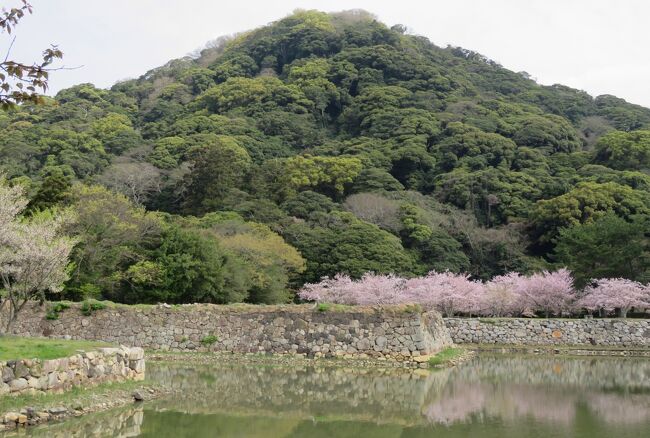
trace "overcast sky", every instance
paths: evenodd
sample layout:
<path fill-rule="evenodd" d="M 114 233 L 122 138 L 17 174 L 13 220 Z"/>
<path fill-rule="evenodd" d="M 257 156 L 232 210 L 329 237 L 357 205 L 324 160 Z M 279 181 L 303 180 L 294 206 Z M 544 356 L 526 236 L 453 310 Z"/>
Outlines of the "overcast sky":
<path fill-rule="evenodd" d="M 16 31 L 17 39 L 11 57 L 24 62 L 36 60 L 41 51 L 51 43 L 58 44 L 65 54 L 64 63 L 68 66 L 84 66 L 76 70 L 55 72 L 51 80 L 52 92 L 80 82 L 91 82 L 101 87 L 109 87 L 118 80 L 135 77 L 174 58 L 182 57 L 217 37 L 256 28 L 287 15 L 297 8 L 335 11 L 359 8 L 370 11 L 388 25 L 403 24 L 413 33 L 425 36 L 439 46 L 458 45 L 481 53 L 515 71 L 526 71 L 543 84 L 561 83 L 584 90 L 593 95 L 614 94 L 632 102 L 650 107 L 650 32 L 648 28 L 650 0 L 391 0 L 332 0 L 326 1 L 252 0 L 30 0 L 35 14 L 24 19 Z M 1 0 L 0 6 L 17 4 L 19 0 Z M 5 50 L 8 40 L 5 34 L 0 41 Z"/>

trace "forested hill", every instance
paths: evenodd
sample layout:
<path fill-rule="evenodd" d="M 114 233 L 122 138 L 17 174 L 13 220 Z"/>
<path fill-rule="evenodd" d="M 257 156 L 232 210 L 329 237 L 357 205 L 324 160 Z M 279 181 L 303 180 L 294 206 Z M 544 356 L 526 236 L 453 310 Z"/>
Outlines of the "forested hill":
<path fill-rule="evenodd" d="M 213 43 L 198 56 L 174 60 L 136 79 L 120 82 L 107 91 L 86 83 L 61 91 L 43 106 L 25 105 L 0 115 L 0 170 L 13 182 L 27 185 L 31 199 L 30 212 L 66 204 L 78 209 L 78 222 L 68 230 L 80 239 L 74 254 L 74 271 L 64 293 L 69 297 L 98 296 L 124 302 L 252 301 L 273 302 L 291 299 L 290 291 L 304 283 L 341 272 L 357 276 L 367 271 L 419 275 L 431 270 L 464 272 L 482 280 L 509 271 L 529 272 L 561 265 L 572 269 L 580 283 L 592 277 L 615 276 L 647 280 L 650 195 L 650 110 L 609 95 L 595 97 L 562 85 L 540 86 L 525 73 L 514 73 L 477 53 L 457 47 L 439 48 L 423 37 L 406 34 L 404 26 L 387 27 L 365 12 L 324 13 L 300 11 L 267 26 Z"/>

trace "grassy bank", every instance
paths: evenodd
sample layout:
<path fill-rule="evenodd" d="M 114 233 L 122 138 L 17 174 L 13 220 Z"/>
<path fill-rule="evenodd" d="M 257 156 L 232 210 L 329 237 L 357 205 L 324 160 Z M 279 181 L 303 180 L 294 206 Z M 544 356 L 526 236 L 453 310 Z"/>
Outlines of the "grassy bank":
<path fill-rule="evenodd" d="M 110 345 L 105 343 L 97 341 L 70 340 L 39 338 L 25 338 L 10 336 L 0 336 L 0 361 L 19 359 L 32 359 L 36 358 L 44 360 L 71 356 L 79 350 L 91 350 L 100 347 Z"/>
<path fill-rule="evenodd" d="M 103 383 L 93 387 L 75 387 L 63 393 L 49 393 L 27 394 L 15 396 L 0 397 L 0 414 L 13 411 L 17 411 L 28 406 L 40 409 L 62 406 L 72 409 L 87 408 L 92 405 L 121 397 L 131 400 L 133 391 L 138 390 L 152 388 L 157 388 L 157 386 L 151 383 L 139 381 L 126 381 L 122 382 L 111 382 Z"/>
<path fill-rule="evenodd" d="M 430 366 L 435 367 L 442 367 L 452 365 L 455 361 L 460 359 L 467 351 L 463 348 L 455 347 L 447 347 L 439 352 L 435 355 L 430 358 L 428 362 Z"/>

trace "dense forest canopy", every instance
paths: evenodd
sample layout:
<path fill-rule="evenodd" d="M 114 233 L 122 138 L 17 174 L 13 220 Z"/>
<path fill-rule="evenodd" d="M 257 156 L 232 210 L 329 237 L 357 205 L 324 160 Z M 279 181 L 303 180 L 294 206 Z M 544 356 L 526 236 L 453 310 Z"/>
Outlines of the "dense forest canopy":
<path fill-rule="evenodd" d="M 14 184 L 24 184 L 30 195 L 29 212 L 70 205 L 79 213 L 68 232 L 78 240 L 72 256 L 74 267 L 64 293 L 69 298 L 99 297 L 125 302 L 281 302 L 291 300 L 297 286 L 342 272 L 357 278 L 367 271 L 416 276 L 432 270 L 469 273 L 474 279 L 488 279 L 509 271 L 528 273 L 555 266 L 567 266 L 584 285 L 592 276 L 617 276 L 644 281 L 649 280 L 648 238 L 650 234 L 650 110 L 609 95 L 595 97 L 563 85 L 541 86 L 524 73 L 514 73 L 477 53 L 457 47 L 441 48 L 397 25 L 389 28 L 362 10 L 330 14 L 302 10 L 267 26 L 213 42 L 197 56 L 174 60 L 135 79 L 119 82 L 108 91 L 84 83 L 62 91 L 41 105 L 23 104 L 0 114 L 0 171 Z"/>

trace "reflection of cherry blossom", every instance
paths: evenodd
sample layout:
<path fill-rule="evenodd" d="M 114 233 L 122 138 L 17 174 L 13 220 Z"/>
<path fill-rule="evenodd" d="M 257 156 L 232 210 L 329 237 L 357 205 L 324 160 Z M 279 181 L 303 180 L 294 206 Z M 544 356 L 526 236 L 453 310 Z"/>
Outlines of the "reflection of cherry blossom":
<path fill-rule="evenodd" d="M 487 399 L 486 412 L 491 416 L 497 416 L 502 419 L 513 421 L 521 417 L 531 417 L 541 422 L 568 425 L 574 420 L 576 407 L 578 400 L 577 394 L 560 389 L 550 389 L 532 385 L 503 385 L 492 390 L 491 396 Z"/>
<path fill-rule="evenodd" d="M 615 424 L 620 423 L 626 424 L 641 423 L 645 421 L 650 421 L 650 397 L 642 395 L 625 395 L 598 393 L 590 393 L 585 396 L 589 406 L 598 416 L 606 422 Z"/>
<path fill-rule="evenodd" d="M 487 405 L 485 397 L 487 392 L 481 385 L 462 384 L 453 385 L 442 393 L 436 401 L 423 407 L 422 413 L 427 420 L 433 423 L 447 425 L 467 422 L 474 417 L 480 415 Z"/>
<path fill-rule="evenodd" d="M 465 423 L 485 416 L 510 421 L 515 421 L 522 417 L 530 417 L 543 422 L 569 425 L 575 417 L 575 406 L 577 402 L 577 394 L 558 390 L 554 391 L 530 385 L 493 385 L 481 383 L 461 383 L 449 385 L 435 402 L 426 405 L 423 409 L 423 414 L 428 421 L 439 424 L 450 425 L 456 423 Z"/>

